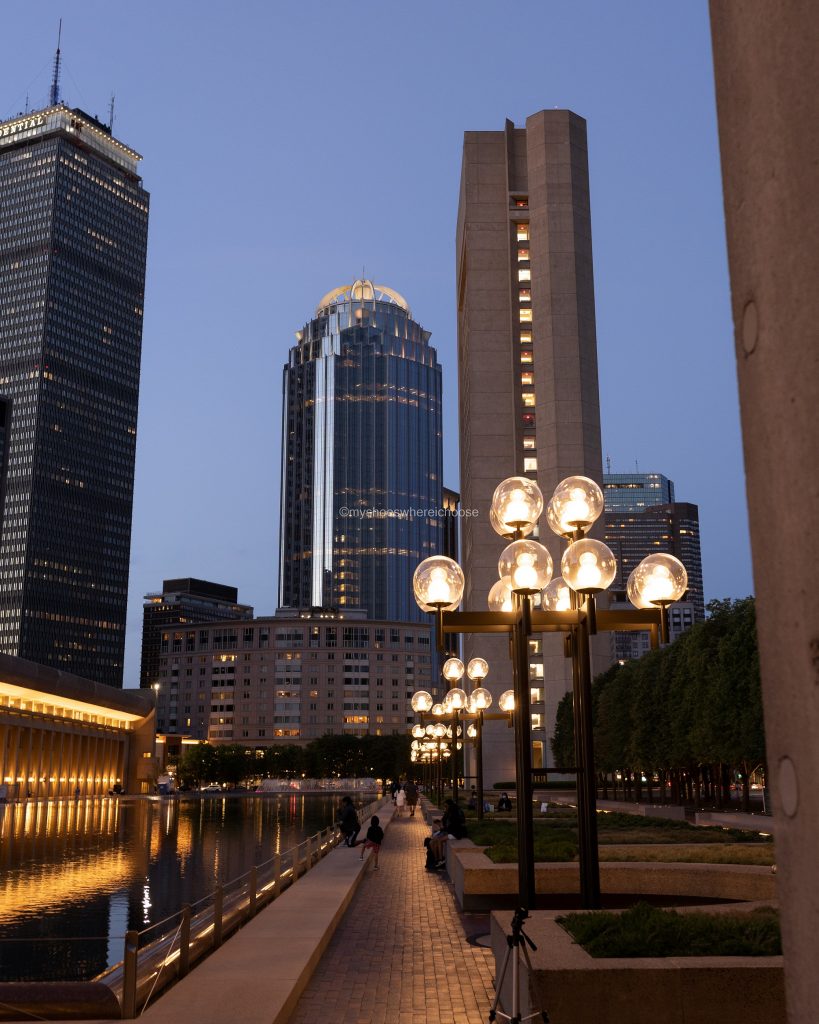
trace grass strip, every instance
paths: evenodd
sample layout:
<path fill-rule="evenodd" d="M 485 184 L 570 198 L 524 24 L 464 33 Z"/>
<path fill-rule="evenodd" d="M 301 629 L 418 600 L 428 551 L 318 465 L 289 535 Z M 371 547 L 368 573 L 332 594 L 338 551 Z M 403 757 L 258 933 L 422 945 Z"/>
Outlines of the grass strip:
<path fill-rule="evenodd" d="M 782 954 L 778 914 L 772 907 L 758 908 L 750 912 L 733 914 L 725 913 L 709 914 L 701 912 L 680 913 L 640 903 L 622 913 L 598 912 L 565 915 L 556 919 L 591 956 L 627 958 L 645 957 L 734 956 L 771 956 Z"/>

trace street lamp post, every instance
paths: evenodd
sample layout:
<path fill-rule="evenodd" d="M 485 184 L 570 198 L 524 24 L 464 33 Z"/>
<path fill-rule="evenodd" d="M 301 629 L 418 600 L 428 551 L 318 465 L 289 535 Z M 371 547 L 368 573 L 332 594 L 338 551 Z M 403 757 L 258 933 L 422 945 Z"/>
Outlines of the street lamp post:
<path fill-rule="evenodd" d="M 526 538 L 534 531 L 543 509 L 543 497 L 535 482 L 525 477 L 510 477 L 496 488 L 489 516 L 494 529 L 509 542 L 499 558 L 499 578 L 488 594 L 489 613 L 458 611 L 465 583 L 462 567 L 446 556 L 427 557 L 415 570 L 413 585 L 418 606 L 436 616 L 437 648 L 443 652 L 446 633 L 508 633 L 515 688 L 513 692 L 518 803 L 518 879 L 522 918 L 535 906 L 533 839 L 529 657 L 528 640 L 532 632 L 564 632 L 566 656 L 572 659 L 573 711 L 575 735 L 581 900 L 584 907 L 599 907 L 600 897 L 596 826 L 596 794 L 592 729 L 590 637 L 600 630 L 651 630 L 652 646 L 667 640 L 667 607 L 682 596 L 688 584 L 685 569 L 673 556 L 658 553 L 643 560 L 629 577 L 628 594 L 637 611 L 597 611 L 594 598 L 611 584 L 616 574 L 616 559 L 606 545 L 586 535 L 603 510 L 603 494 L 596 482 L 577 475 L 559 483 L 547 508 L 547 521 L 552 530 L 568 542 L 561 560 L 562 577 L 552 581 L 552 556 L 542 544 Z M 540 609 L 533 607 L 533 598 L 539 598 Z"/>

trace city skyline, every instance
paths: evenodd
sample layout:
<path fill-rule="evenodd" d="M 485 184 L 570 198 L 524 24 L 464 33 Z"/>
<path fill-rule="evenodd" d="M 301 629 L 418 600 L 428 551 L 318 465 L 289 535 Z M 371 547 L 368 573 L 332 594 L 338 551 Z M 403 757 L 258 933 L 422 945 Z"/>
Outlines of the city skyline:
<path fill-rule="evenodd" d="M 262 615 L 275 605 L 278 473 L 264 453 L 279 448 L 278 368 L 292 341 L 292 331 L 327 280 L 352 280 L 365 260 L 366 276 L 398 284 L 434 335 L 444 370 L 445 481 L 457 488 L 453 263 L 457 181 L 463 130 L 501 126 L 545 106 L 569 106 L 588 121 L 604 455 L 612 455 L 614 471 L 663 468 L 701 509 L 707 597 L 742 596 L 751 586 L 706 10 L 656 13 L 648 3 L 615 15 L 602 4 L 583 5 L 589 17 L 526 5 L 528 22 L 547 42 L 543 62 L 515 61 L 521 42 L 517 30 L 498 36 L 490 4 L 474 5 L 467 23 L 452 10 L 436 13 L 436 34 L 425 32 L 424 18 L 397 11 L 390 24 L 390 54 L 377 46 L 386 27 L 376 17 L 340 27 L 332 44 L 319 44 L 330 73 L 326 82 L 300 82 L 299 94 L 285 100 L 298 47 L 321 4 L 281 19 L 251 3 L 238 23 L 221 10 L 194 20 L 190 3 L 163 14 L 161 33 L 128 11 L 61 10 L 47 2 L 34 15 L 19 4 L 6 17 L 7 30 L 23 41 L 0 72 L 4 117 L 47 89 L 57 17 L 63 13 L 66 101 L 105 114 L 111 87 L 117 88 L 116 126 L 143 154 L 153 197 L 129 617 L 128 686 L 137 683 L 142 595 L 163 578 L 188 575 L 233 581 Z M 370 147 L 389 150 L 391 162 L 288 160 L 335 123 L 326 103 L 331 95 L 339 109 L 356 110 L 329 133 L 336 139 L 366 131 Z M 411 54 L 414 46 L 427 57 L 430 74 L 408 91 L 389 76 L 397 52 Z M 374 53 L 367 75 L 344 62 L 339 37 Z M 500 47 L 499 64 L 487 73 L 471 58 L 488 39 Z M 671 383 L 687 398 L 676 403 L 677 419 L 664 420 Z M 254 158 L 240 161 L 227 140 L 237 136 Z M 582 40 L 584 57 L 577 69 L 565 54 Z M 214 142 L 202 159 L 194 149 L 203 132 Z M 276 62 L 266 63 L 271 29 L 277 31 Z M 461 73 L 464 89 L 435 102 Z M 217 499 L 207 485 L 215 468 L 221 481 Z M 364 86 L 380 73 L 385 84 L 376 94 Z M 178 54 L 183 40 L 200 64 Z M 718 455 L 707 462 L 697 455 L 706 445 Z M 369 95 L 367 114 L 353 99 Z M 154 71 L 144 79 L 146 56 Z"/>

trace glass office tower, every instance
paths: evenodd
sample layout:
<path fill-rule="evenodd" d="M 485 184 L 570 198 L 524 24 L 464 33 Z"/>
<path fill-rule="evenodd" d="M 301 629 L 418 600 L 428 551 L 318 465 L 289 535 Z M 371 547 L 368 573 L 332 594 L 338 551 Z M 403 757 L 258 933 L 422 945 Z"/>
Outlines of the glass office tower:
<path fill-rule="evenodd" d="M 0 651 L 116 686 L 122 685 L 149 199 L 137 172 L 139 155 L 112 137 L 110 129 L 84 112 L 59 104 L 0 123 L 0 393 L 6 404 L 6 476 L 0 542 Z"/>
<path fill-rule="evenodd" d="M 364 608 L 371 620 L 430 622 L 415 603 L 410 582 L 419 561 L 444 549 L 444 519 L 442 507 L 442 440 L 441 369 L 427 332 L 413 318 L 405 298 L 389 288 L 362 279 L 324 295 L 313 318 L 298 335 L 284 370 L 279 607 L 284 608 Z"/>

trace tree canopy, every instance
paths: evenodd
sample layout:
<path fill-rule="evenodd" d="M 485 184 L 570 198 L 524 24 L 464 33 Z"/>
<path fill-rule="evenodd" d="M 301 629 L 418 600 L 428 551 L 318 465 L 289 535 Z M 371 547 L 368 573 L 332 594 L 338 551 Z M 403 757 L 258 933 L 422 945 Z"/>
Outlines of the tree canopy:
<path fill-rule="evenodd" d="M 682 635 L 675 643 L 622 665 L 616 664 L 592 681 L 595 765 L 605 788 L 610 774 L 640 789 L 643 778 L 669 780 L 678 799 L 698 799 L 702 786 L 720 803 L 727 799 L 730 777 L 741 779 L 744 805 L 748 803 L 750 774 L 765 764 L 765 743 L 753 598 L 710 602 L 708 618 Z M 558 705 L 552 749 L 557 769 L 574 769 L 574 742 L 571 692 Z"/>

